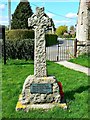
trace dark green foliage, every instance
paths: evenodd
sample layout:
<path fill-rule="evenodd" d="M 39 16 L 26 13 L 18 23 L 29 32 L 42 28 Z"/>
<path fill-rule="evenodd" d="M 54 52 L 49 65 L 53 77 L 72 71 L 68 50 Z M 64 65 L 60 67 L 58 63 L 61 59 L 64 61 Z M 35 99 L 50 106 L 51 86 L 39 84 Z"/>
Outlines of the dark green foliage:
<path fill-rule="evenodd" d="M 18 30 L 14 30 L 6 31 L 6 39 L 13 40 L 17 40 L 26 39 L 31 38 L 29 39 L 34 39 L 34 35 L 35 35 L 33 30 L 21 29 L 16 29 Z M 53 34 L 47 34 L 45 35 L 46 41 L 46 46 L 49 46 L 57 44 L 57 35 Z"/>
<path fill-rule="evenodd" d="M 6 31 L 6 39 L 15 40 L 28 39 L 28 38 L 33 39 L 34 39 L 34 31 L 33 30 L 21 29 L 18 29 L 14 30 Z"/>
<path fill-rule="evenodd" d="M 58 36 L 54 34 L 46 34 L 45 39 L 46 37 L 46 46 L 50 46 L 54 45 L 58 43 L 57 38 Z"/>
<path fill-rule="evenodd" d="M 0 60 L 2 56 L 2 41 L 0 39 Z"/>
<path fill-rule="evenodd" d="M 26 60 L 30 59 L 34 59 L 34 40 L 32 39 L 24 39 L 22 40 L 18 40 L 14 41 L 10 40 L 6 40 L 6 54 L 7 60 L 8 58 L 17 59 L 26 59 Z"/>
<path fill-rule="evenodd" d="M 11 28 L 14 29 L 24 29 L 28 28 L 28 18 L 31 17 L 31 16 L 33 13 L 30 5 L 28 1 L 28 0 L 24 1 L 25 2 L 22 1 L 20 2 L 17 7 L 13 15 L 12 16 Z"/>
<path fill-rule="evenodd" d="M 22 29 L 18 29 L 16 30 L 6 31 L 6 54 L 7 58 L 18 59 L 16 58 L 21 59 L 27 59 L 25 60 L 30 59 L 34 59 L 34 31 L 25 29 L 24 30 Z M 57 44 L 57 35 L 51 34 L 46 34 L 46 46 L 49 46 Z"/>

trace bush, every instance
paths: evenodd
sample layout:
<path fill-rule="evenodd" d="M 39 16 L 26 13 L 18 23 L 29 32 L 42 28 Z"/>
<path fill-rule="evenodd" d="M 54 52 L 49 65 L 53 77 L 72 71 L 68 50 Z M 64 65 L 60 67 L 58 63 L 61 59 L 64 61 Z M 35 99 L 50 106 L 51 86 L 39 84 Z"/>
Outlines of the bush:
<path fill-rule="evenodd" d="M 34 59 L 34 40 L 32 39 L 25 39 L 21 40 L 15 40 L 17 41 L 10 40 L 6 40 L 6 56 L 7 58 L 16 59 L 26 59 L 26 60 L 30 59 Z M 2 56 L 4 54 L 3 50 L 2 52 Z"/>
<path fill-rule="evenodd" d="M 23 29 L 18 29 L 14 30 L 6 31 L 6 39 L 12 40 L 16 40 L 29 39 L 34 39 L 34 31 L 33 30 Z M 54 34 L 46 34 L 45 36 L 46 42 L 46 46 L 49 46 L 57 44 L 58 40 L 57 42 L 57 38 L 58 36 Z"/>
<path fill-rule="evenodd" d="M 46 37 L 46 46 L 50 46 L 54 45 L 58 43 L 57 38 L 58 36 L 54 34 L 46 34 L 45 39 Z"/>
<path fill-rule="evenodd" d="M 34 31 L 33 30 L 23 29 L 15 29 L 17 30 L 12 30 L 8 31 L 10 30 L 6 31 L 6 39 L 13 40 L 17 40 L 26 39 L 31 38 L 29 39 L 34 39 Z"/>
<path fill-rule="evenodd" d="M 33 30 L 29 30 L 25 29 L 24 30 L 22 29 L 18 29 L 16 30 L 6 31 L 6 56 L 7 58 L 16 59 L 26 59 L 26 60 L 30 59 L 34 59 L 34 32 Z M 51 34 L 47 34 L 45 35 L 46 41 L 46 46 L 49 46 L 57 44 L 58 40 L 57 42 L 57 35 Z M 3 52 L 2 55 L 4 54 Z"/>
<path fill-rule="evenodd" d="M 2 57 L 2 40 L 0 40 L 0 60 Z"/>

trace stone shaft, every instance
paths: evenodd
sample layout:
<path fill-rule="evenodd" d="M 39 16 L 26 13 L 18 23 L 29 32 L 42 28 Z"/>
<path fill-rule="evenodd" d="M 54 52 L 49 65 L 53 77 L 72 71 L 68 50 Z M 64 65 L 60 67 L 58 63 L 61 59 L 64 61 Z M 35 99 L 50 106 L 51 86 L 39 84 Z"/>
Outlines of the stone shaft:
<path fill-rule="evenodd" d="M 44 28 L 40 29 L 39 27 L 35 29 L 35 44 L 34 48 L 35 46 L 34 51 L 34 75 L 37 77 L 46 77 L 47 76 L 46 67 L 46 56 L 45 41 L 45 33 Z"/>
<path fill-rule="evenodd" d="M 47 76 L 46 67 L 46 53 L 45 38 L 45 32 L 47 29 L 47 28 L 52 26 L 52 22 L 51 18 L 48 17 L 44 12 L 44 8 L 41 8 L 37 7 L 36 10 L 36 14 L 34 14 L 30 17 L 32 18 L 28 18 L 28 26 L 33 27 L 35 32 L 35 41 L 34 45 L 35 43 L 34 48 L 34 75 L 37 77 L 45 77 Z"/>

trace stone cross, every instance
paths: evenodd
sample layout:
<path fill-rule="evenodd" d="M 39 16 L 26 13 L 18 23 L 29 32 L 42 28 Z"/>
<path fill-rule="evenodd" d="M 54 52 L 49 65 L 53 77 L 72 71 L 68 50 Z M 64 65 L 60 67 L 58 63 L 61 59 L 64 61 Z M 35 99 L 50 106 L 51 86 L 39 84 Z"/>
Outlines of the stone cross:
<path fill-rule="evenodd" d="M 50 28 L 52 24 L 51 20 L 52 19 L 48 17 L 44 12 L 44 7 L 41 8 L 37 7 L 36 10 L 36 14 L 34 14 L 29 18 L 28 19 L 28 25 L 29 27 L 33 27 L 35 31 L 35 41 L 34 45 L 35 43 L 34 48 L 34 75 L 37 77 L 47 77 L 46 64 L 46 50 L 45 43 L 46 45 L 45 38 L 45 32 L 49 26 Z"/>

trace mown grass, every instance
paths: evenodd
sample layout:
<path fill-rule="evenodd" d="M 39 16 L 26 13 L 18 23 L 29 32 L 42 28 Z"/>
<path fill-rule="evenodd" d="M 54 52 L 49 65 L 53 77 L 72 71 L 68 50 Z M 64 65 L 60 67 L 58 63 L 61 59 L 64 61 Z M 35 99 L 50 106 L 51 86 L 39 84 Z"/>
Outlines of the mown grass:
<path fill-rule="evenodd" d="M 2 96 L 1 92 L 2 88 L 1 90 L 2 86 L 2 61 L 0 57 L 0 120 L 2 117 Z"/>
<path fill-rule="evenodd" d="M 71 118 L 77 118 L 81 119 L 84 118 L 88 118 L 88 92 L 90 85 L 89 87 L 88 81 L 88 77 L 86 74 L 71 70 L 62 66 L 52 62 L 47 62 L 47 67 L 48 75 L 52 75 L 56 77 L 58 81 L 61 81 L 63 85 L 63 89 L 65 93 L 65 97 L 68 103 L 69 107 L 68 111 L 67 109 L 66 111 L 58 107 L 56 107 L 47 111 L 43 110 L 31 110 L 27 113 L 23 111 L 16 112 L 15 110 L 16 104 L 18 100 L 18 97 L 21 92 L 23 84 L 25 79 L 28 75 L 33 74 L 34 67 L 33 66 L 33 61 L 27 61 L 27 62 L 23 60 L 9 60 L 8 62 L 7 60 L 7 65 L 2 65 L 2 117 L 5 119 L 11 118 L 11 120 L 13 120 L 15 117 L 17 120 L 20 118 L 40 119 L 41 118 L 42 120 L 45 118 L 48 120 L 48 119 L 52 119 L 56 120 L 57 118 L 62 120 L 64 117 L 64 119 Z"/>
<path fill-rule="evenodd" d="M 78 58 L 70 59 L 69 61 L 83 66 L 88 67 L 90 68 L 90 62 L 89 64 L 90 60 L 90 54 L 84 54 L 77 57 Z"/>

